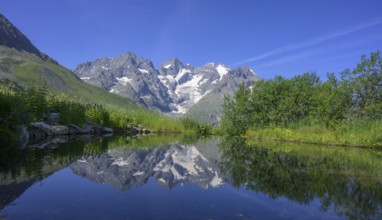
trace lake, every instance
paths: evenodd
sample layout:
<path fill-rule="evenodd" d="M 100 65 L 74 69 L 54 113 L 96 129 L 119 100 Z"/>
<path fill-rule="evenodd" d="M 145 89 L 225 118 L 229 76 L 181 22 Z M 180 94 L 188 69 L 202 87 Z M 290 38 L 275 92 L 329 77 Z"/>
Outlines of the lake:
<path fill-rule="evenodd" d="M 131 139 L 124 137 L 112 137 L 89 140 L 85 138 L 62 144 L 46 146 L 44 150 L 34 146 L 19 150 L 2 146 L 0 160 L 0 219 L 173 219 L 382 219 L 382 152 L 362 149 L 306 145 L 272 142 L 258 142 L 249 144 L 239 138 L 224 139 L 220 138 L 196 139 L 188 137 L 162 136 L 150 136 L 137 139 Z"/>

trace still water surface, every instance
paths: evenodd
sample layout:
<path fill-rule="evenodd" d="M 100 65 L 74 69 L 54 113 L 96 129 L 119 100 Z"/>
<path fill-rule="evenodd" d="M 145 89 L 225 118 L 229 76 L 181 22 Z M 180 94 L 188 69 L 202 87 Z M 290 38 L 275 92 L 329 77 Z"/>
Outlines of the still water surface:
<path fill-rule="evenodd" d="M 6 219 L 382 219 L 382 153 L 368 150 L 274 143 L 259 143 L 248 145 L 241 139 L 224 140 L 215 138 L 194 141 L 186 138 L 154 136 L 127 140 L 123 136 L 86 141 L 76 141 L 44 150 L 32 147 L 17 151 L 2 152 L 0 180 L 0 217 Z"/>

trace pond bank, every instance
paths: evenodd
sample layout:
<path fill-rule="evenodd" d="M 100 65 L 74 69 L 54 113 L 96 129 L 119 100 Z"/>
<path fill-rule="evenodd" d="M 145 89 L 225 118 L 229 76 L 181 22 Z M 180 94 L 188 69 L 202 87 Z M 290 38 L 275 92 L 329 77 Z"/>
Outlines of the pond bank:
<path fill-rule="evenodd" d="M 17 130 L 17 135 L 19 138 L 19 147 L 22 148 L 26 147 L 28 144 L 40 148 L 56 148 L 58 144 L 66 143 L 66 142 L 77 139 L 79 137 L 87 139 L 90 139 L 94 137 L 111 136 L 114 132 L 126 134 L 130 136 L 143 135 L 151 133 L 151 131 L 147 129 L 140 125 L 137 126 L 129 125 L 124 128 L 115 129 L 108 127 L 96 124 L 86 123 L 81 127 L 75 124 L 65 125 L 60 124 L 59 121 L 60 114 L 56 113 L 50 113 L 50 120 L 40 121 L 31 123 L 30 126 L 20 125 Z M 53 118 L 55 120 L 51 120 Z"/>
<path fill-rule="evenodd" d="M 303 126 L 295 128 L 291 128 L 271 127 L 262 129 L 250 130 L 247 131 L 244 136 L 249 142 L 253 142 L 253 140 L 267 140 L 297 143 L 303 143 L 319 145 L 339 146 L 346 147 L 357 147 L 375 149 L 382 149 L 382 123 L 375 122 L 374 124 L 370 124 L 367 126 L 345 126 L 334 129 L 326 128 L 322 126 Z"/>

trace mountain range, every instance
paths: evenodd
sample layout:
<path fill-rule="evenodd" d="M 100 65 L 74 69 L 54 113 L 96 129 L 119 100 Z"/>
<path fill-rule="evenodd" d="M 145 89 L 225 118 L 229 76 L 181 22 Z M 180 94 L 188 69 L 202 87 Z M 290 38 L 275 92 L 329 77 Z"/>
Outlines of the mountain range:
<path fill-rule="evenodd" d="M 79 65 L 74 71 L 82 80 L 86 82 L 135 101 L 152 110 L 159 111 L 171 116 L 185 116 L 215 123 L 219 120 L 221 110 L 220 109 L 225 95 L 233 95 L 237 90 L 240 84 L 244 83 L 249 87 L 252 82 L 260 80 L 254 71 L 247 67 L 241 67 L 236 69 L 232 69 L 223 64 L 213 63 L 208 63 L 199 67 L 195 67 L 189 64 L 183 64 L 179 59 L 175 58 L 166 61 L 157 68 L 155 68 L 152 61 L 139 57 L 133 53 L 129 52 L 113 58 L 107 57 L 98 59 L 92 62 L 87 62 Z"/>

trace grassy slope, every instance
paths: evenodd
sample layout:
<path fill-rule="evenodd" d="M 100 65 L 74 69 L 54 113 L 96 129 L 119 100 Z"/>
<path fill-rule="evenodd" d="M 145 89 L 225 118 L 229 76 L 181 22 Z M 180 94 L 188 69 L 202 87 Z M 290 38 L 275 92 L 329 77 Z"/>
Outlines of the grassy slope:
<path fill-rule="evenodd" d="M 109 108 L 124 109 L 132 109 L 137 110 L 141 108 L 130 100 L 108 92 L 96 87 L 83 82 L 69 70 L 52 62 L 42 60 L 41 58 L 26 52 L 22 52 L 12 49 L 6 47 L 0 46 L 0 80 L 5 78 L 15 82 L 24 88 L 48 86 L 47 90 L 53 94 L 65 93 L 70 97 L 82 98 L 89 102 L 97 103 Z"/>

